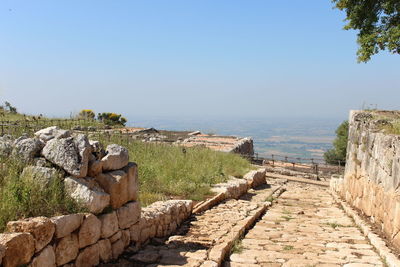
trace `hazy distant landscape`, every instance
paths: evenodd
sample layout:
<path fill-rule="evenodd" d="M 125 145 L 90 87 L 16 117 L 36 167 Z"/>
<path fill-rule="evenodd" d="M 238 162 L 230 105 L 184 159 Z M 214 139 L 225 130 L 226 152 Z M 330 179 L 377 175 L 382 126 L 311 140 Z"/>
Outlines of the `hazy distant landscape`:
<path fill-rule="evenodd" d="M 324 152 L 332 147 L 332 142 L 335 137 L 335 130 L 342 121 L 339 119 L 277 119 L 267 118 L 247 119 L 243 118 L 235 119 L 200 119 L 202 118 L 191 119 L 156 117 L 139 118 L 129 117 L 129 126 L 149 127 L 153 127 L 157 129 L 176 130 L 199 130 L 205 133 L 213 133 L 221 135 L 233 135 L 245 137 L 252 137 L 254 141 L 255 151 L 260 156 L 268 157 L 272 154 L 305 158 L 322 158 Z"/>

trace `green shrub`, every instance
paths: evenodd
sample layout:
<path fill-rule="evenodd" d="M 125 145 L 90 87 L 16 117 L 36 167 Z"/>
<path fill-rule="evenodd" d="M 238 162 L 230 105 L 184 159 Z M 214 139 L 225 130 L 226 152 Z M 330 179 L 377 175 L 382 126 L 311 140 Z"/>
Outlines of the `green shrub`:
<path fill-rule="evenodd" d="M 0 179 L 0 231 L 3 231 L 8 221 L 37 216 L 44 216 L 48 217 L 57 215 L 73 213 L 85 211 L 85 209 L 71 198 L 64 192 L 63 182 L 59 179 L 55 179 L 46 186 L 27 178 L 21 178 L 20 175 L 24 167 L 24 164 L 14 159 L 1 160 Z"/>
<path fill-rule="evenodd" d="M 324 153 L 324 158 L 327 163 L 332 164 L 338 164 L 340 160 L 341 163 L 345 163 L 346 159 L 347 146 L 348 140 L 349 125 L 348 121 L 343 121 L 339 126 L 336 131 L 337 136 L 333 143 L 333 148 Z"/>

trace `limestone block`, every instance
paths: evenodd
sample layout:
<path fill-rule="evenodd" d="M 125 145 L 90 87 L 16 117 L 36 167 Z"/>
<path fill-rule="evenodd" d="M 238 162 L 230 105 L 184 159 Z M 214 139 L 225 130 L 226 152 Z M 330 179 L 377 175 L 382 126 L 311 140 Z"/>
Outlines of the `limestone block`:
<path fill-rule="evenodd" d="M 79 251 L 79 247 L 78 236 L 77 234 L 71 234 L 62 238 L 57 242 L 55 250 L 56 260 L 57 266 L 63 265 L 70 262 L 70 261 L 75 260 L 77 256 Z"/>
<path fill-rule="evenodd" d="M 44 146 L 44 143 L 40 140 L 36 138 L 25 138 L 21 140 L 18 140 L 20 141 L 14 143 L 14 147 L 12 153 L 15 156 L 26 162 L 31 162 L 36 156 L 40 154 L 40 152 Z"/>
<path fill-rule="evenodd" d="M 105 192 L 98 184 L 95 179 L 90 177 L 82 178 L 67 177 L 64 181 L 65 186 L 66 190 L 70 195 L 73 198 L 87 207 L 90 212 L 97 214 L 103 211 L 106 207 L 110 205 L 110 195 Z"/>
<path fill-rule="evenodd" d="M 102 239 L 98 241 L 99 253 L 100 260 L 105 263 L 106 263 L 111 260 L 112 256 L 112 250 L 111 243 L 109 239 Z"/>
<path fill-rule="evenodd" d="M 11 221 L 7 223 L 7 230 L 10 232 L 26 232 L 32 234 L 35 240 L 35 251 L 37 252 L 49 244 L 53 237 L 55 230 L 55 226 L 53 222 L 49 218 L 43 217 L 36 217 L 34 218 L 25 219 L 17 221 Z"/>
<path fill-rule="evenodd" d="M 30 263 L 30 267 L 55 267 L 56 265 L 56 259 L 54 250 L 53 246 L 50 245 L 45 248 L 33 259 L 31 265 Z"/>
<path fill-rule="evenodd" d="M 43 186 L 44 187 L 49 185 L 54 179 L 58 179 L 59 175 L 56 169 L 52 168 L 36 166 L 28 166 L 23 169 L 23 171 L 20 177 L 27 180 L 33 181 Z"/>
<path fill-rule="evenodd" d="M 77 135 L 78 136 L 59 139 L 52 139 L 46 143 L 42 151 L 42 154 L 46 159 L 62 168 L 71 175 L 75 177 L 80 178 L 87 176 L 89 158 L 91 153 L 91 147 L 86 136 L 81 134 Z"/>
<path fill-rule="evenodd" d="M 137 223 L 133 225 L 129 228 L 130 234 L 130 240 L 136 242 L 138 242 L 140 237 L 140 225 L 141 224 Z"/>
<path fill-rule="evenodd" d="M 112 244 L 112 255 L 113 259 L 116 259 L 123 253 L 124 249 L 124 243 L 120 238 L 119 240 L 113 243 Z"/>
<path fill-rule="evenodd" d="M 101 233 L 101 222 L 95 215 L 91 214 L 86 214 L 83 222 L 79 230 L 78 234 L 79 244 L 79 248 L 82 248 L 95 243 L 100 239 Z"/>
<path fill-rule="evenodd" d="M 55 225 L 55 234 L 56 238 L 61 238 L 66 236 L 70 234 L 74 231 L 79 228 L 82 223 L 84 218 L 84 214 L 72 214 L 68 215 L 63 215 L 55 217 L 52 217 L 51 220 Z"/>
<path fill-rule="evenodd" d="M 3 255 L 2 263 L 4 267 L 13 267 L 23 265 L 29 263 L 34 253 L 35 249 L 35 243 L 34 239 L 32 235 L 28 233 L 6 233 L 4 234 L 0 234 L 0 247 L 2 247 L 4 256 Z"/>
<path fill-rule="evenodd" d="M 110 203 L 113 209 L 116 209 L 128 202 L 128 176 L 123 170 L 114 171 L 100 174 L 96 176 L 96 180 L 104 190 L 106 192 L 110 195 Z"/>
<path fill-rule="evenodd" d="M 71 136 L 71 132 L 67 130 L 63 130 L 61 129 L 57 126 L 52 126 L 40 130 L 35 133 L 34 135 L 43 141 L 46 142 L 52 139 L 57 138 L 57 139 L 70 137 Z"/>
<path fill-rule="evenodd" d="M 127 149 L 121 146 L 114 144 L 112 144 L 107 146 L 106 151 L 106 156 L 101 159 L 103 163 L 103 170 L 107 171 L 108 170 L 117 170 L 122 168 L 128 164 L 129 160 L 129 154 Z"/>
<path fill-rule="evenodd" d="M 118 232 L 114 234 L 114 235 L 109 238 L 109 239 L 111 243 L 115 243 L 117 240 L 121 239 L 122 235 L 122 231 L 118 231 Z"/>
<path fill-rule="evenodd" d="M 103 169 L 103 163 L 101 161 L 97 160 L 90 160 L 88 164 L 88 172 L 87 176 L 91 177 L 95 177 L 101 173 Z"/>
<path fill-rule="evenodd" d="M 136 201 L 138 197 L 138 171 L 136 163 L 132 162 L 129 162 L 127 166 L 123 168 L 123 170 L 128 176 L 128 201 Z"/>
<path fill-rule="evenodd" d="M 124 248 L 128 247 L 130 243 L 130 233 L 129 229 L 124 230 L 120 231 L 122 232 L 121 239 L 122 240 L 124 244 Z"/>
<path fill-rule="evenodd" d="M 119 229 L 119 225 L 118 221 L 117 214 L 114 210 L 113 212 L 99 216 L 99 218 L 102 224 L 101 229 L 101 238 L 107 238 L 115 234 Z"/>
<path fill-rule="evenodd" d="M 99 263 L 100 258 L 99 255 L 99 246 L 97 243 L 87 247 L 80 252 L 75 262 L 75 266 L 78 267 L 88 267 L 97 266 Z"/>
<path fill-rule="evenodd" d="M 124 229 L 128 228 L 139 220 L 141 211 L 141 208 L 139 202 L 129 202 L 117 210 L 117 214 L 119 223 L 119 227 L 120 229 Z"/>

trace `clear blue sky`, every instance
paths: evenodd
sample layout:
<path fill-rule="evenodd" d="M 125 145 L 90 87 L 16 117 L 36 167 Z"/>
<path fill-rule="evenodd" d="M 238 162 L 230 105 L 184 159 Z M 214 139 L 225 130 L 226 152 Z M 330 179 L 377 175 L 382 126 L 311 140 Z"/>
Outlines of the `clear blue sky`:
<path fill-rule="evenodd" d="M 111 111 L 121 113 L 129 117 L 148 115 L 183 116 L 234 116 L 325 117 L 346 118 L 349 109 L 358 109 L 365 102 L 387 109 L 400 109 L 400 56 L 381 53 L 366 64 L 356 63 L 356 32 L 342 30 L 344 14 L 333 8 L 330 0 L 282 0 L 278 1 L 256 0 L 212 0 L 192 1 L 188 0 L 110 1 L 99 0 L 89 1 L 33 1 L 3 0 L 0 4 L 0 101 L 8 100 L 23 112 L 34 114 L 42 113 L 52 116 L 67 116 L 84 108 L 91 108 L 96 112 Z"/>

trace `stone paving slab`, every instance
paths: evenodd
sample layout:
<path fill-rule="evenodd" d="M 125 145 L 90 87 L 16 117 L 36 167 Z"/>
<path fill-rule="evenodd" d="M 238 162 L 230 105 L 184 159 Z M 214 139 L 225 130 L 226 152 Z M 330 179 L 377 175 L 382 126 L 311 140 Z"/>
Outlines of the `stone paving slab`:
<path fill-rule="evenodd" d="M 233 252 L 224 266 L 239 267 L 250 266 L 281 266 L 285 267 L 314 266 L 355 266 L 359 267 L 366 266 L 384 266 L 382 260 L 353 222 L 335 202 L 325 187 L 308 184 L 290 182 L 286 186 L 287 191 L 283 193 L 255 226 L 249 231 L 241 242 L 233 248 Z"/>

